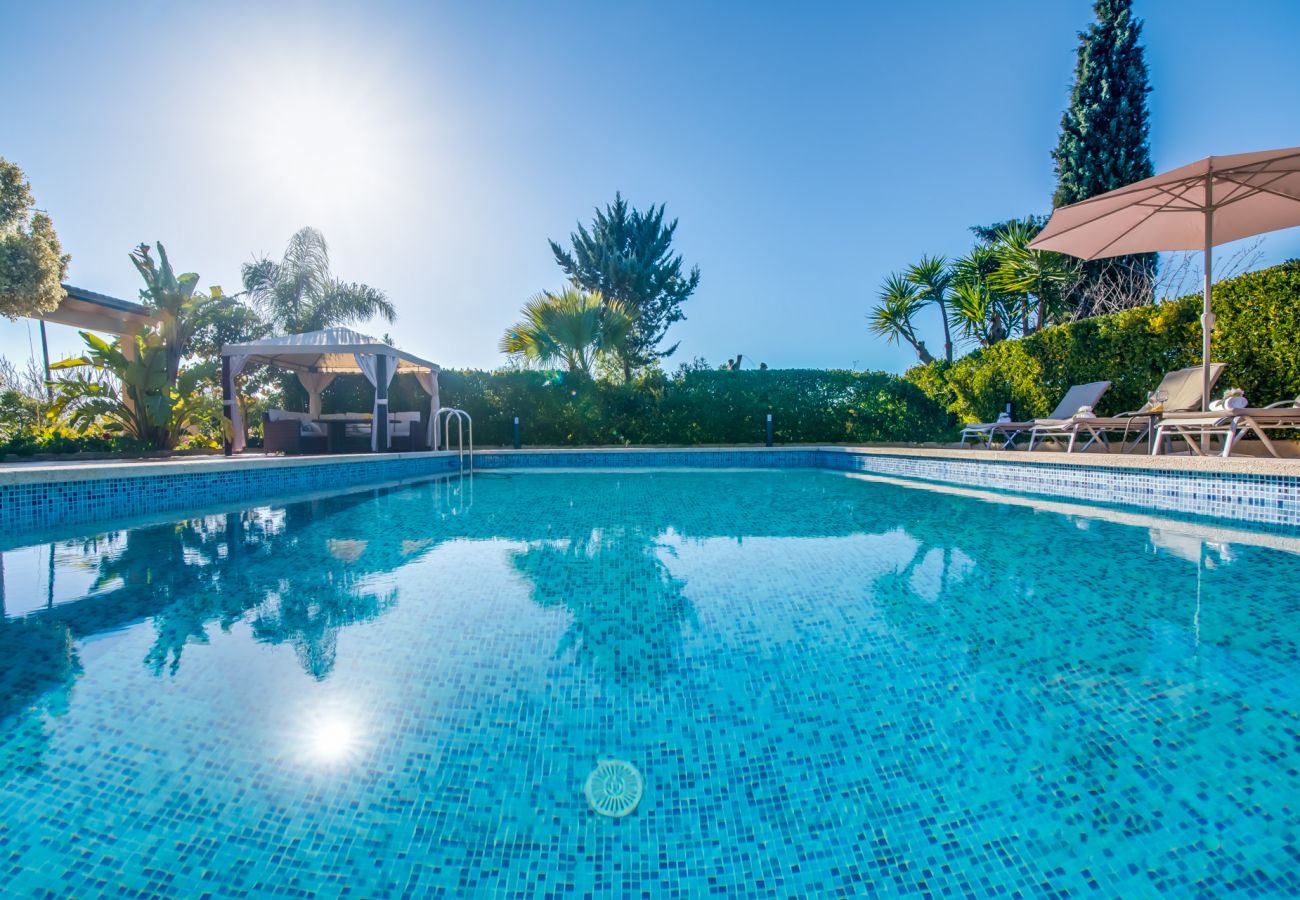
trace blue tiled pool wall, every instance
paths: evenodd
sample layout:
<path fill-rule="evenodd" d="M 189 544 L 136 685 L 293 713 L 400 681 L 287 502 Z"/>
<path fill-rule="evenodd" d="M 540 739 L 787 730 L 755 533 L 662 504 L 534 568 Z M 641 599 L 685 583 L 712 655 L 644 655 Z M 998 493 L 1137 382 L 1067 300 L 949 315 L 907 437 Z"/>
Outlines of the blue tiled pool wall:
<path fill-rule="evenodd" d="M 1300 477 L 1178 471 L 1114 469 L 1084 465 L 890 455 L 807 448 L 800 449 L 636 450 L 476 452 L 475 468 L 820 468 L 867 473 L 1216 518 L 1282 529 L 1300 528 Z M 0 485 L 0 534 L 279 496 L 289 493 L 347 487 L 433 475 L 459 467 L 456 456 L 428 456 L 320 464 L 266 466 L 78 481 Z"/>
<path fill-rule="evenodd" d="M 579 452 L 476 452 L 476 468 L 655 467 L 716 468 L 737 467 L 819 468 L 861 472 L 1089 502 L 1171 512 L 1256 524 L 1279 529 L 1300 528 L 1300 476 L 1270 476 L 1214 472 L 1132 469 L 995 459 L 981 460 L 810 449 L 781 450 L 649 451 L 596 450 Z"/>
<path fill-rule="evenodd" d="M 216 470 L 89 480 L 0 485 L 0 533 L 9 533 L 173 511 L 306 492 L 417 478 L 459 468 L 455 456 L 424 456 L 323 464 L 251 466 Z"/>
<path fill-rule="evenodd" d="M 1024 463 L 1002 460 L 969 460 L 822 451 L 818 464 L 824 468 L 901 477 L 1000 491 L 1006 491 L 1207 517 L 1287 529 L 1300 527 L 1300 477 L 1172 470 L 1118 469 L 1081 465 Z"/>
<path fill-rule="evenodd" d="M 781 450 L 735 449 L 701 450 L 628 450 L 475 452 L 474 467 L 484 469 L 507 468 L 636 468 L 648 467 L 669 468 L 811 468 L 819 466 L 820 451 L 815 448 Z"/>

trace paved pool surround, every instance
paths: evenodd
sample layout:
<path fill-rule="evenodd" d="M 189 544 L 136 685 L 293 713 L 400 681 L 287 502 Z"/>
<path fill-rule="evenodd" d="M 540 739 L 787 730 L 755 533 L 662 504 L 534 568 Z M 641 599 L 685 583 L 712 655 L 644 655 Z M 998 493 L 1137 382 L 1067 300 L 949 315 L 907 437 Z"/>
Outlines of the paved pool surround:
<path fill-rule="evenodd" d="M 1300 461 L 1104 455 L 883 447 L 723 448 L 480 450 L 473 456 L 478 470 L 535 468 L 822 468 L 1215 519 L 1278 531 L 1300 532 Z M 425 452 L 304 457 L 207 457 L 146 461 L 104 461 L 89 463 L 16 464 L 0 466 L 0 535 L 11 535 L 63 526 L 263 500 L 314 491 L 407 481 L 459 472 L 458 454 Z"/>

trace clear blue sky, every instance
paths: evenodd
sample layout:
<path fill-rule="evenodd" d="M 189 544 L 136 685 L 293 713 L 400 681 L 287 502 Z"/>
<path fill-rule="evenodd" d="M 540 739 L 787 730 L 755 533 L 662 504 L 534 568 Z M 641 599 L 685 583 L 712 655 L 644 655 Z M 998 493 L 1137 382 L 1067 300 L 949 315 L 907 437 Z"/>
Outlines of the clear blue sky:
<path fill-rule="evenodd" d="M 714 364 L 738 352 L 773 366 L 851 366 L 901 371 L 911 354 L 867 335 L 864 318 L 882 276 L 926 253 L 961 254 L 969 245 L 967 226 L 1047 209 L 1054 182 L 1049 154 L 1071 81 L 1077 32 L 1091 20 L 1090 0 L 953 3 L 648 3 L 7 3 L 0 38 L 0 73 L 6 86 L 0 154 L 24 167 L 72 258 L 71 283 L 129 299 L 139 288 L 126 254 L 139 241 L 163 240 L 178 265 L 232 291 L 241 264 L 257 253 L 278 254 L 295 228 L 311 223 L 330 238 L 336 274 L 384 288 L 400 309 L 393 334 L 400 345 L 451 366 L 497 366 L 497 338 L 529 294 L 563 281 L 547 246 L 620 190 L 636 205 L 664 202 L 680 223 L 677 246 L 704 279 L 670 338 L 682 341 L 675 363 L 700 354 Z M 1300 4 L 1290 0 L 1140 0 L 1152 83 L 1152 149 L 1157 170 L 1216 154 L 1300 145 L 1294 106 L 1300 79 Z M 0 352 L 21 362 L 28 356 L 28 323 L 0 321 Z M 1300 228 L 1269 237 L 1263 263 L 1300 255 Z M 52 327 L 55 357 L 77 347 L 75 333 Z"/>

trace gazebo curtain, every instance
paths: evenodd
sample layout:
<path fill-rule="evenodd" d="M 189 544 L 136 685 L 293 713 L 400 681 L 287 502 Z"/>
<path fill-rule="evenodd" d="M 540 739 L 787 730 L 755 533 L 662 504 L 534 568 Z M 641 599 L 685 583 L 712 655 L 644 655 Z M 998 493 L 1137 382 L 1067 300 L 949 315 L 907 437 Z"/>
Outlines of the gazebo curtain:
<path fill-rule="evenodd" d="M 439 422 L 440 400 L 438 378 L 437 372 L 417 372 L 416 376 L 418 384 L 431 396 L 430 407 L 430 414 L 427 433 L 429 449 L 434 450 L 438 449 L 439 443 Z"/>
<path fill-rule="evenodd" d="M 300 371 L 296 372 L 299 380 L 308 393 L 309 399 L 309 414 L 314 418 L 321 416 L 321 393 L 336 377 L 335 373 L 329 373 L 313 371 Z"/>
<path fill-rule="evenodd" d="M 228 357 L 229 361 L 229 384 L 227 388 L 231 403 L 230 409 L 228 410 L 232 428 L 231 444 L 234 451 L 239 452 L 245 448 L 246 442 L 238 396 L 235 388 L 236 378 L 245 366 L 249 358 L 247 355 L 233 355 Z"/>
<path fill-rule="evenodd" d="M 378 433 L 377 424 L 381 416 L 388 418 L 388 402 L 386 397 L 380 402 L 377 372 L 377 357 L 383 355 L 386 359 L 384 388 L 385 394 L 395 372 L 397 359 L 393 354 L 382 354 L 354 353 L 354 357 L 359 367 L 371 385 L 375 387 L 375 398 L 372 415 L 371 436 L 372 451 L 378 451 Z M 388 436 L 388 445 L 391 445 L 391 430 L 385 429 Z"/>

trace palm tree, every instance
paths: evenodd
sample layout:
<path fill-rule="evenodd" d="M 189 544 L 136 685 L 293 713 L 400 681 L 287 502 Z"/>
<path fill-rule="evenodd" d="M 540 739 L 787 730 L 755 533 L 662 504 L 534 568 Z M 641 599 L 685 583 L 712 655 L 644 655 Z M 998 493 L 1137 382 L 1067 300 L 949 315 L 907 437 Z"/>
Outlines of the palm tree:
<path fill-rule="evenodd" d="M 322 330 L 334 326 L 352 324 L 379 317 L 392 324 L 396 314 L 395 307 L 382 291 L 364 284 L 344 282 L 331 274 L 326 240 L 318 230 L 307 226 L 293 235 L 281 261 L 276 262 L 264 257 L 242 266 L 242 279 L 249 298 L 274 325 L 284 333 L 298 333 Z"/>
<path fill-rule="evenodd" d="M 1081 268 L 1071 258 L 1056 252 L 1031 249 L 1028 245 L 1041 229 L 1034 223 L 1016 220 L 1008 223 L 1000 229 L 993 247 L 999 265 L 989 276 L 990 288 L 1003 293 L 1016 293 L 1024 296 L 1022 327 L 1025 334 L 1030 332 L 1028 297 L 1033 296 L 1037 301 L 1037 331 L 1065 311 L 1065 297 L 1070 288 L 1080 280 Z"/>
<path fill-rule="evenodd" d="M 953 288 L 951 299 L 951 322 L 967 340 L 975 342 L 981 347 L 988 347 L 1008 338 L 1019 323 L 1019 312 L 1014 299 L 996 292 L 985 281 L 958 281 Z"/>
<path fill-rule="evenodd" d="M 885 337 L 891 344 L 905 341 L 912 346 L 922 364 L 933 362 L 933 357 L 926 348 L 924 342 L 917 336 L 913 319 L 916 314 L 925 304 L 920 288 L 905 275 L 892 272 L 884 281 L 878 294 L 879 302 L 868 316 L 869 330 L 874 334 Z"/>
<path fill-rule="evenodd" d="M 973 247 L 969 253 L 952 263 L 952 292 L 950 304 L 950 322 L 964 340 L 986 347 L 1012 336 L 1017 328 L 1023 328 L 1023 322 L 1028 313 L 1027 302 L 1023 294 L 1004 292 L 992 286 L 992 277 L 1000 264 L 996 251 L 991 245 L 980 243 Z"/>
<path fill-rule="evenodd" d="M 572 374 L 592 375 L 594 366 L 602 357 L 620 352 L 631 332 L 634 323 L 621 302 L 604 301 L 599 293 L 589 293 L 570 287 L 557 294 L 542 292 L 531 297 L 524 306 L 522 320 L 506 331 L 499 344 L 500 351 L 529 363 L 545 367 L 562 367 Z"/>
<path fill-rule="evenodd" d="M 949 327 L 948 305 L 952 283 L 952 274 L 946 258 L 942 257 L 923 256 L 919 262 L 909 267 L 906 276 L 909 281 L 918 288 L 922 302 L 938 306 L 944 331 L 944 353 L 946 361 L 953 362 L 953 347 Z"/>

